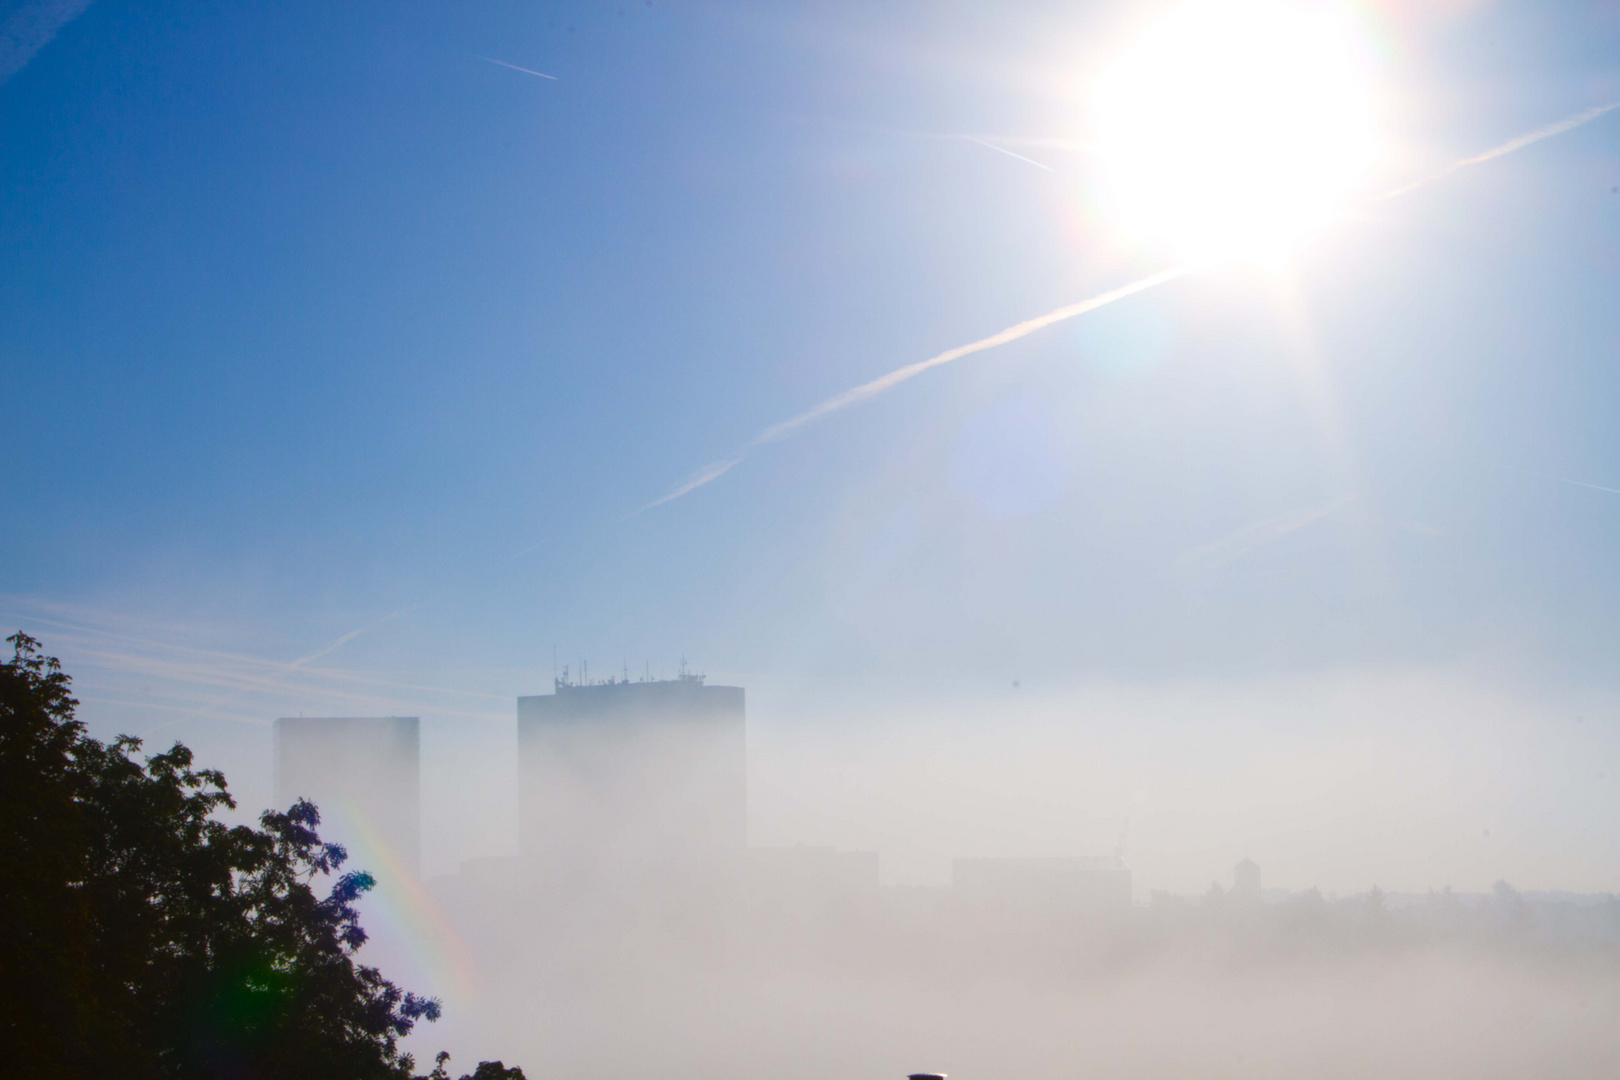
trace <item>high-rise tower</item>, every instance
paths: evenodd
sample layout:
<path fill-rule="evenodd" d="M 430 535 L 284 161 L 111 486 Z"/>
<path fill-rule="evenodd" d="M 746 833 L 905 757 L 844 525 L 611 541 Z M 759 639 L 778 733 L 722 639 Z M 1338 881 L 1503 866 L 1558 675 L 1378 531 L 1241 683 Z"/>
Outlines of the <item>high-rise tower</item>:
<path fill-rule="evenodd" d="M 553 694 L 518 698 L 520 842 L 525 860 L 544 878 L 577 884 L 660 889 L 699 886 L 738 872 L 746 841 L 745 705 L 743 688 L 704 685 L 700 675 L 671 680 L 577 685 L 559 679 Z"/>

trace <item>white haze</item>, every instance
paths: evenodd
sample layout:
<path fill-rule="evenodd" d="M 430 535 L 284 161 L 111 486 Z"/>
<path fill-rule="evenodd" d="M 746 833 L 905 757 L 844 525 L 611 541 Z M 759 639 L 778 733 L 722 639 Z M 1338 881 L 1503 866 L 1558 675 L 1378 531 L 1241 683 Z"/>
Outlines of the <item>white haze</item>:
<path fill-rule="evenodd" d="M 897 1076 L 930 1068 L 958 1077 L 1383 1076 L 1439 1077 L 1608 1076 L 1620 1063 L 1620 1037 L 1610 1029 L 1620 994 L 1620 901 L 1615 901 L 1615 795 L 1604 770 L 1616 744 L 1608 695 L 1551 697 L 1474 667 L 1339 672 L 1243 681 L 981 687 L 725 676 L 710 681 L 749 686 L 749 838 L 753 849 L 804 844 L 880 854 L 883 886 L 870 891 L 760 885 L 688 890 L 611 874 L 612 888 L 547 878 L 516 861 L 514 731 L 508 722 L 428 721 L 424 741 L 424 816 L 435 930 L 402 928 L 377 897 L 369 957 L 408 984 L 446 997 L 447 1017 L 411 1039 L 421 1055 L 446 1046 L 463 1065 L 498 1056 L 540 1076 Z M 949 888 L 953 857 L 1108 855 L 1120 846 L 1134 876 L 1130 911 L 1010 911 L 974 907 Z M 1265 902 L 1247 905 L 1231 894 L 1233 864 L 1248 856 L 1264 868 Z M 453 952 L 471 978 L 463 986 L 446 977 Z M 619 858 L 651 866 L 658 853 L 619 850 Z M 614 815 L 635 817 L 616 784 Z"/>
<path fill-rule="evenodd" d="M 865 890 L 744 886 L 685 894 L 626 883 L 604 893 L 580 879 L 538 882 L 518 865 L 514 696 L 546 688 L 549 669 L 341 670 L 310 664 L 272 677 L 244 659 L 163 651 L 95 629 L 82 611 L 29 619 L 64 658 L 95 734 L 146 730 L 154 750 L 179 737 L 227 774 L 246 818 L 271 801 L 270 727 L 253 716 L 420 715 L 424 887 L 398 881 L 358 837 L 337 836 L 383 881 L 362 906 L 373 938 L 360 955 L 408 988 L 443 997 L 446 1017 L 410 1036 L 419 1061 L 446 1047 L 460 1069 L 497 1056 L 539 1077 L 898 1076 L 925 1068 L 974 1077 L 1598 1077 L 1620 1068 L 1620 1037 L 1612 1029 L 1620 985 L 1617 790 L 1607 772 L 1618 743 L 1615 696 L 1484 659 L 1445 666 L 1366 666 L 1273 676 L 1069 682 L 794 678 L 762 672 L 711 672 L 710 682 L 748 688 L 748 841 L 754 849 L 809 845 L 878 855 L 882 886 Z M 1135 905 L 1125 912 L 1015 912 L 975 909 L 949 887 L 954 857 L 1109 855 L 1120 848 L 1131 871 Z M 1246 857 L 1261 864 L 1266 892 L 1260 905 L 1233 901 L 1233 865 Z"/>

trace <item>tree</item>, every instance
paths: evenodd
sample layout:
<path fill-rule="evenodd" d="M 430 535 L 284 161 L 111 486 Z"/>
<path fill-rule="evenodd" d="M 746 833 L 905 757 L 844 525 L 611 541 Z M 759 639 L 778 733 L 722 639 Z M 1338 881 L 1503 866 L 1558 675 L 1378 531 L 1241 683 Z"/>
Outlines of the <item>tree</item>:
<path fill-rule="evenodd" d="M 89 862 L 83 822 L 77 803 L 85 788 L 72 754 L 82 739 L 82 726 L 72 718 L 75 704 L 59 664 L 35 656 L 35 641 L 19 633 L 13 639 L 15 659 L 0 666 L 0 865 L 6 869 L 0 875 L 0 1031 L 17 1074 L 49 1078 L 83 1075 L 95 1060 L 115 1061 L 117 1032 L 95 1024 L 98 1003 L 92 976 L 91 916 L 82 886 Z"/>
<path fill-rule="evenodd" d="M 0 1031 L 14 1074 L 40 1078 L 119 1077 L 157 1080 L 226 1077 L 248 1080 L 409 1080 L 415 1064 L 397 1045 L 418 1021 L 438 1018 L 439 1002 L 406 992 L 353 957 L 366 940 L 354 903 L 374 882 L 365 872 L 342 872 L 346 851 L 318 838 L 319 810 L 308 802 L 261 815 L 259 828 L 225 825 L 215 812 L 236 806 L 219 771 L 193 768 L 193 755 L 182 745 L 140 760 L 141 741 L 125 736 L 107 744 L 86 736 L 59 663 L 40 654 L 36 640 L 18 632 L 11 661 L 0 663 L 0 981 Z M 482 1071 L 474 1076 L 521 1080 L 521 1070 Z M 317 876 L 335 879 L 324 899 L 311 888 Z"/>
<path fill-rule="evenodd" d="M 526 1080 L 523 1071 L 518 1066 L 506 1067 L 500 1060 L 480 1062 L 472 1074 L 464 1074 L 459 1080 Z M 436 1057 L 434 1070 L 422 1080 L 451 1080 L 450 1075 L 445 1067 L 450 1055 L 441 1051 Z"/>

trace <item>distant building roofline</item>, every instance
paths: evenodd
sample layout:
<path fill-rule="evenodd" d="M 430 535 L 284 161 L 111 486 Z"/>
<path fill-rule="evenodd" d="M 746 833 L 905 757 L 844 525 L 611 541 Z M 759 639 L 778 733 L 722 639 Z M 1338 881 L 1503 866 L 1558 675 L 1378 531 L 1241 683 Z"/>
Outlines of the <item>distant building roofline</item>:
<path fill-rule="evenodd" d="M 554 679 L 554 692 L 560 694 L 603 689 L 617 687 L 685 684 L 699 686 L 705 685 L 705 676 L 701 674 L 684 674 L 672 679 L 656 679 L 640 678 L 633 680 L 626 678 L 612 678 L 582 682 L 573 682 L 565 675 Z"/>
<path fill-rule="evenodd" d="M 403 721 L 420 721 L 420 716 L 402 715 L 389 715 L 385 716 L 313 716 L 277 717 L 275 722 L 347 723 L 366 722 Z"/>
<path fill-rule="evenodd" d="M 633 680 L 629 678 L 627 665 L 622 676 L 610 676 L 605 679 L 591 680 L 588 675 L 588 664 L 581 661 L 581 677 L 576 681 L 571 674 L 569 665 L 565 665 L 560 676 L 554 675 L 554 692 L 558 694 L 609 687 L 637 685 L 655 685 L 686 684 L 703 686 L 706 676 L 700 673 L 691 672 L 684 657 L 680 663 L 677 675 L 672 679 L 652 678 L 650 674 Z"/>

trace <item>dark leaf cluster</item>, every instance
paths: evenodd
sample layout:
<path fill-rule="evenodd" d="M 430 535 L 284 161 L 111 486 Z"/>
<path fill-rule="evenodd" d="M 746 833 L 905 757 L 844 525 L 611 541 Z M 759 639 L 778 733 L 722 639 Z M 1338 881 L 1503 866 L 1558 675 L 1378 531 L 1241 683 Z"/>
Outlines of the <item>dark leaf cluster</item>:
<path fill-rule="evenodd" d="M 50 1078 L 305 1080 L 409 1080 L 415 1065 L 397 1044 L 418 1022 L 439 1017 L 439 1002 L 405 992 L 353 956 L 367 938 L 354 903 L 375 883 L 368 873 L 344 870 L 345 850 L 320 839 L 317 807 L 301 800 L 285 812 L 264 812 L 258 828 L 223 823 L 216 812 L 235 806 L 220 772 L 194 767 L 192 753 L 182 745 L 142 759 L 140 740 L 124 736 L 107 744 L 86 735 L 58 661 L 41 656 L 37 642 L 20 632 L 9 639 L 15 656 L 0 665 L 0 1031 L 11 1075 Z M 521 1080 L 521 1071 L 486 1062 L 473 1076 L 478 1080 Z M 323 897 L 316 892 L 317 878 L 334 882 Z M 445 1076 L 442 1056 L 433 1078 Z"/>
<path fill-rule="evenodd" d="M 458 1080 L 526 1080 L 522 1069 L 516 1066 L 506 1067 L 500 1060 L 480 1062 L 471 1074 L 463 1074 Z M 451 1080 L 451 1076 L 446 1067 L 449 1055 L 441 1051 L 436 1057 L 435 1067 L 423 1080 Z"/>

